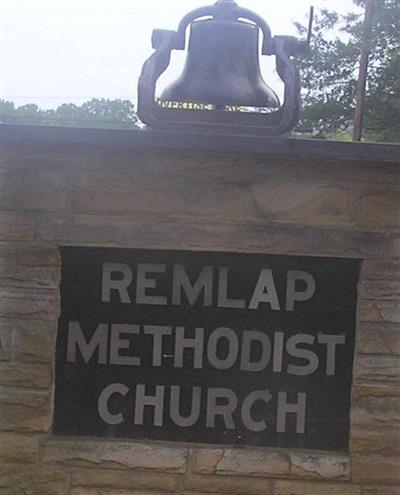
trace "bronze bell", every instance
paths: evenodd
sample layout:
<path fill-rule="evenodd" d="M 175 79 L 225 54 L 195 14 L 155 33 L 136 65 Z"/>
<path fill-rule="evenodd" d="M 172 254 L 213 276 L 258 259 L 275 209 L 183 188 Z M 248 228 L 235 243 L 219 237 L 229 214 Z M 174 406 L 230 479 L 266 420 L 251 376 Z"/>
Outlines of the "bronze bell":
<path fill-rule="evenodd" d="M 263 79 L 260 71 L 259 56 L 259 29 L 253 24 L 239 20 L 232 20 L 228 19 L 213 19 L 199 20 L 192 23 L 187 58 L 183 73 L 178 80 L 166 88 L 162 94 L 161 101 L 195 102 L 206 104 L 212 104 L 218 107 L 230 106 L 263 107 L 278 108 L 280 104 L 278 97 L 272 89 L 267 86 Z"/>
<path fill-rule="evenodd" d="M 299 40 L 291 36 L 272 36 L 270 28 L 266 21 L 254 12 L 238 5 L 235 0 L 218 0 L 215 4 L 195 9 L 184 16 L 180 22 L 177 30 L 154 30 L 152 38 L 153 53 L 144 63 L 138 86 L 138 116 L 148 127 L 162 131 L 171 130 L 187 133 L 276 136 L 286 133 L 296 125 L 299 116 L 300 82 L 299 72 L 294 57 L 308 52 L 312 15 L 310 17 L 310 28 L 307 40 Z M 185 50 L 187 46 L 187 32 L 190 27 L 187 61 L 182 76 L 163 92 L 161 98 L 156 97 L 157 80 L 170 64 L 171 54 L 174 50 Z M 260 52 L 263 56 L 275 56 L 277 74 L 285 85 L 282 105 L 274 92 L 265 83 L 261 75 L 259 61 L 259 36 L 262 41 Z M 254 111 L 253 107 L 266 108 L 266 111 Z"/>

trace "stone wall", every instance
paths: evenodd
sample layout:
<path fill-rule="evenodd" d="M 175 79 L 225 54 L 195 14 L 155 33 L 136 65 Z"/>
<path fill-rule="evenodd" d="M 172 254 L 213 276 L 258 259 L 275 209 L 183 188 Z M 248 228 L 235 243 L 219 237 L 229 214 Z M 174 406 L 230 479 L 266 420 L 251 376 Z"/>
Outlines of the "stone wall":
<path fill-rule="evenodd" d="M 1 289 L 1 425 L 2 433 L 0 493 L 32 495 L 157 495 L 166 494 L 199 495 L 400 495 L 399 435 L 400 417 L 399 387 L 400 323 L 399 147 L 372 146 L 369 158 L 361 145 L 332 144 L 322 156 L 319 143 L 304 145 L 304 153 L 292 150 L 290 142 L 271 140 L 273 151 L 266 141 L 264 153 L 206 151 L 206 144 L 181 151 L 166 138 L 142 146 L 136 133 L 134 144 L 127 144 L 128 134 L 113 132 L 115 143 L 107 142 L 108 131 L 75 131 L 46 129 L 39 138 L 31 129 L 7 128 L 2 150 Z M 166 442 L 114 441 L 52 436 L 54 360 L 59 304 L 60 260 L 57 247 L 63 245 L 202 250 L 349 257 L 362 259 L 352 400 L 350 453 L 344 453 L 255 448 L 214 447 Z"/>

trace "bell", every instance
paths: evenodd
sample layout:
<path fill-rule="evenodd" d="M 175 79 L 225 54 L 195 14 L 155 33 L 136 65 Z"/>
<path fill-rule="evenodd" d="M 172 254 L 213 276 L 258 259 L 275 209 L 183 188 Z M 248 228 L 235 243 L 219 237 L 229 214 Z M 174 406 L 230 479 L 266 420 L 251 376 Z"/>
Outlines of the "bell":
<path fill-rule="evenodd" d="M 267 86 L 261 75 L 259 61 L 259 28 L 254 24 L 234 19 L 214 18 L 192 22 L 187 58 L 183 73 L 178 80 L 167 87 L 161 95 L 161 101 L 190 102 L 216 105 L 217 108 L 228 106 L 263 107 L 276 108 L 280 106 L 279 99 L 273 90 Z"/>
<path fill-rule="evenodd" d="M 296 56 L 307 53 L 311 33 L 312 13 L 311 9 L 309 34 L 306 41 L 290 36 L 273 36 L 267 22 L 255 12 L 239 6 L 235 0 L 217 0 L 215 4 L 197 8 L 181 18 L 177 31 L 154 29 L 152 37 L 153 53 L 144 63 L 139 81 L 137 111 L 142 122 L 152 129 L 163 131 L 172 129 L 184 133 L 195 133 L 229 135 L 279 136 L 289 132 L 299 122 L 300 76 L 295 60 Z M 168 68 L 173 50 L 186 50 L 188 54 L 183 73 L 178 80 L 166 88 L 159 99 L 156 95 L 157 81 Z M 273 90 L 267 86 L 261 75 L 259 60 L 260 54 L 264 56 L 275 56 L 276 70 L 285 87 L 282 106 Z M 254 108 L 266 108 L 270 111 L 253 111 Z M 187 45 L 187 28 L 190 27 L 189 42 Z M 249 111 L 239 111 L 248 106 Z M 259 51 L 259 37 L 262 43 Z"/>

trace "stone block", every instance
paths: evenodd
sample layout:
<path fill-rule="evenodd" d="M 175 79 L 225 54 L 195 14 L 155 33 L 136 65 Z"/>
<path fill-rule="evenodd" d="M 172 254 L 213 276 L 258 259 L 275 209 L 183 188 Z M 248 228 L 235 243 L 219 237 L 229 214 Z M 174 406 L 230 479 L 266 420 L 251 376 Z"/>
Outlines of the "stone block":
<path fill-rule="evenodd" d="M 206 217 L 190 221 L 186 219 L 173 219 L 164 215 L 150 219 L 146 216 L 130 215 L 129 216 L 76 214 L 69 218 L 41 216 L 37 226 L 37 234 L 40 239 L 67 245 L 93 245 L 154 249 L 182 249 L 227 251 L 255 253 L 263 252 L 275 254 L 302 255 L 343 256 L 361 258 L 379 257 L 387 248 L 387 237 L 381 233 L 354 232 L 349 230 L 325 229 L 303 226 L 248 222 L 243 223 L 215 221 Z"/>
<path fill-rule="evenodd" d="M 395 458 L 391 457 L 377 456 L 354 456 L 352 459 L 352 481 L 365 483 L 369 482 L 374 483 L 387 483 L 400 484 L 400 461 L 399 457 Z"/>
<path fill-rule="evenodd" d="M 80 146 L 76 148 L 69 146 L 67 153 L 65 149 L 55 147 L 47 148 L 41 145 L 23 146 L 18 145 L 18 149 L 7 149 L 5 159 L 8 167 L 23 167 L 27 169 L 34 169 L 43 172 L 47 170 L 51 171 L 80 170 L 86 169 L 88 170 L 123 171 L 132 173 L 132 169 L 139 173 L 143 174 L 145 170 L 145 161 L 144 152 L 137 150 L 132 154 L 132 150 L 119 148 L 117 154 L 114 147 L 98 149 Z"/>
<path fill-rule="evenodd" d="M 7 463 L 15 463 L 19 462 L 26 463 L 37 462 L 39 451 L 39 437 L 30 436 L 12 433 L 3 432 L 1 436 L 0 461 Z"/>
<path fill-rule="evenodd" d="M 257 478 L 235 477 L 234 479 L 230 476 L 191 475 L 184 478 L 183 485 L 185 492 L 187 491 L 191 492 L 223 494 L 248 495 L 266 495 L 270 494 L 271 482 L 267 479 Z"/>
<path fill-rule="evenodd" d="M 195 222 L 166 220 L 165 216 L 158 219 L 141 218 L 136 215 L 128 217 L 85 215 L 73 215 L 71 220 L 49 218 L 42 217 L 38 229 L 38 235 L 44 240 L 66 244 L 114 246 L 154 249 L 198 249 L 226 251 L 228 245 L 230 251 L 247 252 L 257 252 L 257 250 L 278 254 L 306 254 L 310 252 L 318 252 L 319 246 L 319 232 L 315 229 L 261 225 L 246 222 L 246 224 L 211 222 L 207 219 Z"/>
<path fill-rule="evenodd" d="M 1 227 L 0 234 L 0 240 L 15 241 L 32 241 L 34 238 L 34 225 L 32 217 L 27 212 L 26 214 L 2 211 L 4 212 L 0 212 L 0 223 Z"/>
<path fill-rule="evenodd" d="M 11 387 L 21 387 L 33 389 L 49 389 L 52 382 L 52 368 L 48 365 L 25 363 L 19 362 L 17 363 L 0 363 L 0 385 Z"/>
<path fill-rule="evenodd" d="M 305 182 L 304 183 L 285 181 L 280 182 L 268 180 L 264 181 L 257 180 L 256 184 L 252 186 L 251 190 L 254 201 L 260 216 L 281 223 L 294 223 L 308 225 L 328 225 L 347 226 L 352 224 L 352 210 L 353 198 L 349 189 L 330 185 Z"/>
<path fill-rule="evenodd" d="M 316 232 L 319 238 L 319 243 L 318 250 L 309 250 L 306 254 L 320 254 L 324 256 L 344 256 L 350 258 L 362 258 L 364 259 L 381 257 L 383 252 L 386 248 L 387 243 L 387 239 L 385 235 L 377 232 L 366 232 L 350 230 L 330 229 L 320 229 Z"/>
<path fill-rule="evenodd" d="M 14 320 L 0 319 L 0 329 L 4 327 L 9 330 L 12 336 L 13 358 L 18 362 L 41 363 L 46 363 L 51 364 L 55 357 L 55 345 L 57 333 L 57 321 L 27 320 L 20 319 Z"/>
<path fill-rule="evenodd" d="M 289 454 L 290 460 L 290 475 L 296 477 L 308 479 L 325 480 L 348 480 L 350 477 L 350 460 L 348 456 L 339 454 L 332 455 L 326 454 L 320 454 L 298 453 L 292 452 Z"/>
<path fill-rule="evenodd" d="M 7 287 L 48 288 L 58 288 L 60 275 L 60 260 L 56 249 L 42 248 L 30 245 L 0 244 L 0 263 L 2 267 L 2 272 L 0 276 L 0 285 Z"/>
<path fill-rule="evenodd" d="M 1 293 L 0 306 L 0 313 L 3 317 L 11 319 L 17 318 L 23 318 L 37 320 L 56 320 L 59 315 L 59 296 L 58 291 L 54 290 L 42 289 L 12 288 L 0 288 Z"/>
<path fill-rule="evenodd" d="M 45 462 L 61 463 L 82 466 L 86 466 L 95 465 L 104 468 L 149 469 L 175 473 L 185 473 L 188 453 L 186 448 L 177 448 L 135 443 L 117 442 L 107 442 L 83 440 L 67 441 L 55 440 L 47 443 L 44 458 Z"/>
<path fill-rule="evenodd" d="M 32 146 L 27 143 L 19 143 L 15 146 L 4 146 L 4 165 L 9 168 L 24 167 L 32 169 L 41 169 L 45 168 L 46 161 L 49 168 L 56 164 L 55 156 L 61 156 L 61 153 L 52 153 L 44 150 L 42 146 Z M 71 154 L 64 154 L 63 166 L 65 167 L 71 159 Z"/>
<path fill-rule="evenodd" d="M 184 176 L 189 178 L 207 175 L 210 177 L 242 177 L 249 174 L 248 172 L 249 168 L 247 163 L 243 164 L 237 154 L 227 153 L 217 153 L 205 151 L 195 152 L 187 150 L 171 151 L 167 153 L 157 150 L 146 151 L 146 173 L 157 176 L 161 175 L 172 176 Z M 262 172 L 266 168 L 259 167 L 255 175 L 259 177 Z M 247 170 L 247 174 L 243 173 Z M 268 174 L 263 175 L 268 176 Z"/>
<path fill-rule="evenodd" d="M 76 488 L 72 488 L 71 492 L 71 495 L 110 495 L 110 491 L 108 490 L 92 488 L 86 488 L 78 487 Z"/>
<path fill-rule="evenodd" d="M 47 432 L 51 429 L 52 413 L 51 402 L 49 393 L 41 391 L 34 391 L 11 388 L 1 388 L 0 392 L 1 414 L 0 429 L 6 431 L 37 432 Z"/>
<path fill-rule="evenodd" d="M 192 491 L 185 491 L 181 493 L 184 495 L 204 495 L 204 492 Z M 220 494 L 222 493 L 216 494 L 218 493 L 214 492 L 215 491 L 210 492 L 208 490 L 207 495 L 229 495 L 227 494 Z M 268 495 L 272 492 L 266 492 L 268 493 L 263 493 L 263 495 Z"/>
<path fill-rule="evenodd" d="M 68 475 L 61 469 L 55 467 L 27 464 L 7 464 L 2 466 L 0 480 L 0 490 L 3 495 L 68 495 Z"/>
<path fill-rule="evenodd" d="M 222 251 L 253 252 L 265 252 L 273 254 L 313 255 L 334 256 L 343 256 L 343 252 L 349 257 L 362 258 L 379 257 L 385 248 L 387 241 L 385 235 L 378 233 L 373 234 L 334 229 L 323 230 L 313 227 L 250 222 L 222 221 L 213 221 L 209 216 L 191 221 L 186 218 L 178 220 L 165 215 L 150 218 L 145 215 L 126 216 L 77 214 L 67 218 L 41 215 L 37 225 L 38 237 L 43 240 L 68 245 L 93 245 L 155 249 L 198 249 Z"/>
<path fill-rule="evenodd" d="M 387 426 L 377 426 L 368 428 L 367 426 L 359 427 L 353 425 L 351 429 L 351 436 L 350 440 L 351 446 L 351 452 L 363 455 L 372 455 L 377 454 L 395 456 L 400 456 L 400 430 L 398 427 L 389 425 Z"/>
<path fill-rule="evenodd" d="M 359 304 L 359 321 L 374 322 L 400 323 L 400 304 L 396 302 L 390 302 L 372 301 L 362 300 Z"/>
<path fill-rule="evenodd" d="M 90 173 L 84 171 L 76 174 L 73 196 L 73 211 L 79 213 L 122 214 L 134 214 L 139 217 L 152 216 L 167 216 L 171 218 L 213 218 L 223 220 L 253 220 L 257 219 L 257 213 L 244 178 L 233 178 L 228 181 L 224 178 L 215 178 L 211 181 L 207 176 L 186 178 L 181 176 L 176 177 L 143 175 L 139 176 L 125 173 L 103 172 Z"/>
<path fill-rule="evenodd" d="M 331 483 L 311 482 L 289 481 L 285 481 L 276 481 L 274 495 L 361 495 L 361 487 L 356 485 L 343 483 Z"/>
<path fill-rule="evenodd" d="M 358 355 L 355 361 L 353 375 L 355 381 L 386 382 L 400 382 L 400 361 L 397 356 L 365 355 Z"/>
<path fill-rule="evenodd" d="M 364 323 L 359 323 L 357 331 L 358 336 L 357 349 L 358 352 L 364 354 L 393 355 L 400 356 L 400 324 L 370 323 Z"/>
<path fill-rule="evenodd" d="M 362 280 L 400 280 L 400 260 L 365 260 L 362 265 L 361 276 Z"/>
<path fill-rule="evenodd" d="M 71 495 L 167 495 L 169 492 L 162 491 L 134 490 L 132 491 L 107 489 L 103 488 L 86 488 L 79 487 L 71 489 Z"/>
<path fill-rule="evenodd" d="M 11 351 L 12 329 L 12 325 L 5 322 L 0 322 L 0 361 L 9 361 L 11 357 Z"/>
<path fill-rule="evenodd" d="M 260 154 L 238 153 L 227 150 L 222 153 L 202 151 L 171 151 L 165 152 L 149 149 L 146 153 L 146 172 L 158 175 L 171 175 L 202 176 L 206 174 L 211 177 L 251 176 L 260 180 L 275 178 L 280 181 L 290 179 L 300 182 L 314 180 L 323 183 L 334 183 L 350 185 L 364 183 L 365 186 L 378 184 L 387 184 L 391 187 L 399 181 L 398 170 L 392 165 L 386 166 L 382 163 L 379 167 L 370 167 L 366 170 L 365 163 L 352 161 L 351 166 L 346 161 L 341 162 L 335 159 L 316 157 L 303 160 L 289 156 L 282 157 L 270 156 L 266 157 Z"/>
<path fill-rule="evenodd" d="M 381 187 L 367 188 L 362 191 L 360 202 L 359 219 L 360 225 L 373 229 L 400 228 L 400 189 L 397 187 L 387 187 Z"/>
<path fill-rule="evenodd" d="M 66 173 L 64 170 L 41 170 L 36 167 L 34 168 L 9 167 L 5 169 L 3 177 L 4 184 L 2 202 L 4 208 L 12 210 L 25 210 L 60 211 L 65 207 L 67 197 L 66 190 L 67 186 Z"/>
<path fill-rule="evenodd" d="M 217 474 L 251 476 L 281 476 L 289 473 L 289 457 L 286 453 L 271 452 L 260 450 L 225 449 L 223 456 L 216 466 L 215 471 Z"/>
<path fill-rule="evenodd" d="M 201 449 L 197 449 L 192 452 L 191 468 L 194 473 L 205 474 L 215 474 L 217 466 L 224 454 L 224 450 L 217 448 L 203 448 Z"/>
<path fill-rule="evenodd" d="M 72 473 L 71 482 L 73 486 L 86 487 L 90 487 L 109 488 L 121 490 L 145 489 L 150 490 L 162 490 L 168 492 L 174 492 L 177 488 L 177 475 L 144 471 L 124 471 L 122 474 L 120 470 L 101 469 L 101 467 L 96 469 L 73 468 Z"/>
<path fill-rule="evenodd" d="M 37 224 L 37 231 L 38 235 L 41 240 L 55 242 L 66 245 L 78 245 L 126 247 L 145 247 L 150 248 L 159 247 L 163 245 L 158 231 L 164 227 L 164 245 L 169 244 L 169 240 L 176 232 L 173 225 L 169 225 L 169 233 L 164 225 L 159 226 L 156 222 L 141 222 L 135 217 L 129 217 L 86 215 L 75 215 L 71 218 L 58 217 L 54 218 L 47 217 L 42 215 Z"/>
<path fill-rule="evenodd" d="M 364 486 L 363 491 L 363 495 L 400 495 L 400 485 L 396 486 L 384 485 L 376 485 L 372 486 L 368 485 L 370 486 Z"/>
<path fill-rule="evenodd" d="M 360 284 L 359 291 L 360 298 L 365 299 L 370 299 L 378 301 L 396 301 L 400 300 L 400 281 L 392 280 L 387 280 L 383 281 L 379 280 L 366 280 Z"/>
<path fill-rule="evenodd" d="M 396 388 L 384 387 L 364 387 L 354 386 L 353 391 L 351 414 L 351 419 L 353 426 L 367 426 L 372 427 L 400 425 L 400 401 L 399 392 Z"/>
<path fill-rule="evenodd" d="M 389 241 L 387 251 L 387 256 L 396 258 L 400 258 L 400 236 L 396 235 L 392 235 L 389 239 Z"/>

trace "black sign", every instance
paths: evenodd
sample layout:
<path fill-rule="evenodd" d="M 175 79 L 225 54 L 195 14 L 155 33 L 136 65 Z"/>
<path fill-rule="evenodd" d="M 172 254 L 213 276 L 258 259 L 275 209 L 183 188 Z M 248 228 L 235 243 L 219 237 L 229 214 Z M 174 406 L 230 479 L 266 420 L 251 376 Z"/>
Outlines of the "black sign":
<path fill-rule="evenodd" d="M 327 450 L 346 450 L 348 446 L 349 418 L 359 262 L 357 260 L 227 253 L 84 248 L 62 248 L 61 314 L 57 341 L 54 433 L 61 435 L 82 435 L 116 437 Z"/>

